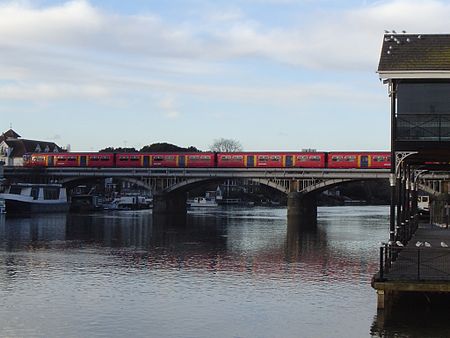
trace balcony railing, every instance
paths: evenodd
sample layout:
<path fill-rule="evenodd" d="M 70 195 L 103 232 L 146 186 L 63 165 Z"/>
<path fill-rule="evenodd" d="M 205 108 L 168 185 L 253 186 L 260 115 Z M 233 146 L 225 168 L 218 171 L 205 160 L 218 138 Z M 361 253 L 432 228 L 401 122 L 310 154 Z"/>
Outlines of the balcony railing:
<path fill-rule="evenodd" d="M 425 141 L 450 142 L 450 114 L 398 114 L 396 117 L 396 130 L 397 134 L 396 141 Z"/>

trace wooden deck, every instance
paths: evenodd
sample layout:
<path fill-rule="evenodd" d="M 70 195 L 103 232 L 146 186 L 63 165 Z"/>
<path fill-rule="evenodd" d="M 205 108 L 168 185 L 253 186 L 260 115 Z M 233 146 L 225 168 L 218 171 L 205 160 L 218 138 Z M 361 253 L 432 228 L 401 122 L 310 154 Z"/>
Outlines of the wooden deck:
<path fill-rule="evenodd" d="M 379 274 L 375 275 L 371 285 L 377 290 L 378 296 L 378 308 L 384 308 L 387 296 L 401 292 L 450 292 L 450 230 L 438 226 L 427 224 L 421 224 L 405 248 L 393 248 L 393 253 L 398 255 L 396 259 L 389 268 L 385 270 L 382 276 Z M 416 246 L 416 242 L 421 242 L 422 246 Z M 443 243 L 447 244 L 449 247 L 443 247 Z M 426 241 L 430 246 L 425 246 Z"/>

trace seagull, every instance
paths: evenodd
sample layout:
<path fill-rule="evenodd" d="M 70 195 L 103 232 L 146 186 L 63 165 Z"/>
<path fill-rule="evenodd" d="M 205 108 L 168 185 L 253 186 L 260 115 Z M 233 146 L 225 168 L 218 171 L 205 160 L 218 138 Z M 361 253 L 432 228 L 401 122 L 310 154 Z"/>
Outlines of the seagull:
<path fill-rule="evenodd" d="M 404 246 L 400 241 L 396 241 L 396 245 L 400 247 L 404 247 Z"/>
<path fill-rule="evenodd" d="M 401 31 L 403 32 L 401 33 L 406 34 L 406 31 L 404 30 Z"/>
<path fill-rule="evenodd" d="M 448 247 L 448 245 L 444 242 L 443 241 L 440 243 L 441 247 Z"/>
<path fill-rule="evenodd" d="M 392 30 L 392 33 L 396 34 L 396 31 L 394 30 Z"/>
<path fill-rule="evenodd" d="M 423 243 L 419 241 L 417 241 L 415 245 L 417 246 L 415 247 L 419 247 L 423 245 Z"/>
<path fill-rule="evenodd" d="M 389 30 L 385 30 L 383 31 L 387 34 L 391 32 Z"/>
<path fill-rule="evenodd" d="M 431 244 L 427 242 L 424 242 L 425 247 L 431 247 Z"/>

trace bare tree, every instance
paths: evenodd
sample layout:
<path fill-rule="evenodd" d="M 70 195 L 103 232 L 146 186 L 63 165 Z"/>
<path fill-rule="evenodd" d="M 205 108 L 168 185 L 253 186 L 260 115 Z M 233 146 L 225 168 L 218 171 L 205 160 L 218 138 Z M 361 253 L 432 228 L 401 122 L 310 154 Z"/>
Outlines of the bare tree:
<path fill-rule="evenodd" d="M 222 138 L 214 140 L 214 141 L 212 145 L 210 145 L 210 150 L 216 152 L 238 152 L 243 150 L 243 148 L 240 142 L 236 140 L 230 139 L 229 139 Z"/>

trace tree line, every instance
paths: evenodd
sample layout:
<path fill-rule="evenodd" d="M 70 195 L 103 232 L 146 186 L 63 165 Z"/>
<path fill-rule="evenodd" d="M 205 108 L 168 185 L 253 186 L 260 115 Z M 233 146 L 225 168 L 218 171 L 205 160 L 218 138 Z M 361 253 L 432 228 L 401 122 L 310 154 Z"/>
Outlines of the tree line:
<path fill-rule="evenodd" d="M 150 145 L 146 145 L 139 150 L 133 147 L 108 147 L 100 150 L 100 152 L 117 152 L 130 153 L 147 152 L 151 153 L 166 152 L 203 152 L 194 146 L 190 146 L 186 148 L 175 145 L 168 143 L 164 142 L 162 143 L 154 143 Z M 238 141 L 231 139 L 219 138 L 221 139 L 216 139 L 210 147 L 209 151 L 222 152 L 235 152 L 243 150 L 242 146 Z"/>

